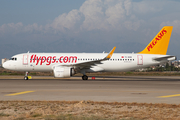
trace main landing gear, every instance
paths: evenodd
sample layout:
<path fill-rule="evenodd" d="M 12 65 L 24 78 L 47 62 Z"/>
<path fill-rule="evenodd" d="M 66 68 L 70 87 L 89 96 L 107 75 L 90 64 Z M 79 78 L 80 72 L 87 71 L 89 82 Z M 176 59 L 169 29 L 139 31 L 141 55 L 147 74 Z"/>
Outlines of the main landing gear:
<path fill-rule="evenodd" d="M 24 80 L 28 80 L 28 72 L 26 72 L 25 75 Z"/>
<path fill-rule="evenodd" d="M 86 72 L 87 71 L 83 70 L 81 71 L 82 75 L 83 73 L 82 80 L 88 80 L 88 75 L 87 77 Z"/>
<path fill-rule="evenodd" d="M 83 75 L 82 78 L 82 80 L 88 80 L 88 76 L 87 75 Z"/>

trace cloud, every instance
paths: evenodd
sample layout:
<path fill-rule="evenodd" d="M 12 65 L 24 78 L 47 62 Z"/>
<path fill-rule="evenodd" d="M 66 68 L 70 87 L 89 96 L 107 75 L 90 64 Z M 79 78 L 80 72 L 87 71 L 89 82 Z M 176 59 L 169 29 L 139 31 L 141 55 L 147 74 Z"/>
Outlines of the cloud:
<path fill-rule="evenodd" d="M 168 0 L 164 0 L 163 2 L 160 0 L 144 0 L 140 2 L 134 2 L 133 5 L 134 3 L 133 10 L 135 13 L 143 14 L 146 14 L 155 13 L 160 11 L 163 10 L 163 6 L 167 4 Z"/>
<path fill-rule="evenodd" d="M 14 35 L 22 33 L 30 33 L 39 32 L 39 31 L 43 32 L 42 29 L 43 31 L 43 26 L 37 26 L 39 25 L 35 23 L 31 25 L 28 25 L 24 26 L 23 23 L 19 22 L 19 23 L 14 24 L 16 23 L 2 24 L 4 25 L 0 26 L 0 35 L 2 36 L 8 34 L 12 34 Z"/>
<path fill-rule="evenodd" d="M 44 29 L 45 28 L 41 25 L 36 24 L 38 23 L 33 23 L 35 24 L 24 26 L 23 25 L 24 32 L 28 32 L 32 33 L 38 31 L 43 31 Z"/>
<path fill-rule="evenodd" d="M 15 24 L 14 23 L 4 24 L 1 26 L 0 27 L 0 34 L 12 33 L 16 34 L 23 31 L 22 30 L 23 25 L 20 21 L 19 23 Z"/>
<path fill-rule="evenodd" d="M 162 22 L 160 26 L 162 27 L 165 26 L 173 26 L 173 32 L 178 34 L 179 36 L 180 34 L 180 20 L 176 20 L 172 21 Z"/>
<path fill-rule="evenodd" d="M 79 11 L 74 9 L 74 10 L 71 11 L 67 14 L 65 13 L 61 15 L 56 18 L 55 19 L 48 27 L 52 27 L 54 30 L 61 31 L 66 31 L 66 29 L 73 29 L 74 27 L 78 22 L 81 18 Z"/>
<path fill-rule="evenodd" d="M 73 10 L 71 11 L 67 14 L 63 14 L 56 18 L 50 26 L 57 32 L 57 31 L 62 32 L 69 30 L 74 30 L 83 31 L 102 30 L 102 31 L 107 30 L 105 31 L 114 30 L 122 30 L 125 28 L 133 30 L 137 30 L 140 25 L 140 22 L 143 20 L 138 20 L 132 13 L 132 4 L 131 0 L 86 0 L 82 5 L 79 10 Z M 126 22 L 128 18 L 129 22 Z"/>
<path fill-rule="evenodd" d="M 76 33 L 80 33 L 80 32 L 97 30 L 106 31 L 128 30 L 131 30 L 136 31 L 144 22 L 144 20 L 137 17 L 134 11 L 142 13 L 155 12 L 161 9 L 159 8 L 148 5 L 150 4 L 154 4 L 154 2 L 142 1 L 137 3 L 130 0 L 86 0 L 79 9 L 74 9 L 67 13 L 60 15 L 53 20 L 52 23 L 47 24 L 43 26 L 35 23 L 31 25 L 24 25 L 20 22 L 15 24 L 16 23 L 3 24 L 5 25 L 0 26 L 1 35 L 8 33 L 18 34 L 19 33 L 40 33 L 61 34 L 66 34 L 67 32 Z"/>
<path fill-rule="evenodd" d="M 65 13 L 59 16 L 50 24 L 46 28 L 46 30 L 50 29 L 56 33 L 65 33 L 70 31 L 73 33 L 80 33 L 86 31 L 100 30 L 101 31 L 120 31 L 129 30 L 136 31 L 143 25 L 147 27 L 148 22 L 149 22 L 152 18 L 157 17 L 152 15 L 157 14 L 159 18 L 160 19 L 164 22 L 168 22 L 162 17 L 167 15 L 166 14 L 166 9 L 165 12 L 163 6 L 168 6 L 168 4 L 172 4 L 175 3 L 167 0 L 164 0 L 167 2 L 163 2 L 160 0 L 157 1 L 153 0 L 154 1 L 145 0 L 138 2 L 132 2 L 132 0 L 86 0 L 79 9 L 75 9 L 69 12 L 70 13 Z M 154 26 L 158 24 L 153 22 Z M 160 15 L 160 12 L 162 12 L 163 16 Z"/>
<path fill-rule="evenodd" d="M 82 24 L 80 26 L 81 29 L 86 30 L 101 29 L 103 28 L 104 21 L 105 17 L 104 19 L 103 4 L 104 3 L 100 0 L 86 0 L 88 1 L 84 2 L 82 6 L 81 6 L 79 10 L 82 15 L 84 19 L 82 22 Z"/>
<path fill-rule="evenodd" d="M 78 9 L 74 9 L 66 13 L 61 14 L 55 18 L 50 22 L 44 25 L 37 24 L 37 23 L 25 25 L 21 22 L 4 24 L 0 26 L 0 40 L 3 45 L 7 44 L 7 45 L 11 44 L 11 49 L 9 53 L 13 52 L 19 47 L 25 47 L 21 50 L 44 51 L 59 51 L 68 52 L 72 51 L 77 52 L 83 51 L 90 52 L 98 52 L 102 50 L 110 49 L 111 46 L 118 45 L 117 52 L 134 52 L 142 50 L 157 33 L 159 29 L 166 25 L 174 25 L 173 33 L 177 33 L 171 37 L 177 39 L 174 43 L 171 42 L 173 49 L 180 44 L 178 40 L 180 33 L 180 17 L 178 17 L 179 6 L 179 2 L 167 0 L 161 1 L 163 0 L 140 0 L 135 2 L 131 0 L 86 0 Z M 18 47 L 12 47 L 17 45 Z"/>
<path fill-rule="evenodd" d="M 132 2 L 132 0 L 86 0 L 79 9 L 74 9 L 67 13 L 62 14 L 55 18 L 52 22 L 47 24 L 43 26 L 36 23 L 29 25 L 24 25 L 20 22 L 15 24 L 16 23 L 3 24 L 5 25 L 0 26 L 0 35 L 2 36 L 5 34 L 13 34 L 26 33 L 33 34 L 31 33 L 40 34 L 52 34 L 50 35 L 56 34 L 61 36 L 68 35 L 75 35 L 90 31 L 98 30 L 107 32 L 111 31 L 126 31 L 130 30 L 133 31 L 137 31 L 142 25 L 146 25 L 146 20 L 150 12 L 151 13 L 155 13 L 161 11 L 163 7 L 162 6 L 167 3 L 163 3 L 159 1 L 150 1 L 146 0 L 138 2 Z M 173 24 L 178 24 L 178 21 L 173 21 Z M 139 14 L 146 16 L 144 17 L 139 17 Z M 163 21 L 162 25 L 163 24 L 164 24 L 168 21 Z M 163 4 L 158 5 L 159 2 Z M 167 23 L 170 24 L 170 22 Z"/>

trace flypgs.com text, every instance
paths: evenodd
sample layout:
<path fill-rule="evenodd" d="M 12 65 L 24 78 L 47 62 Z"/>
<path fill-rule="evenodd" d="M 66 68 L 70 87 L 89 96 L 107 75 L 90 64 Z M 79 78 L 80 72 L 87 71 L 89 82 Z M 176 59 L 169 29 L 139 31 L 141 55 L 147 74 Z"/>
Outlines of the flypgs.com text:
<path fill-rule="evenodd" d="M 58 58 L 55 56 L 50 56 L 46 57 L 48 56 L 43 56 L 31 55 L 30 59 L 30 63 L 36 63 L 36 65 L 40 64 L 41 66 L 44 62 L 46 65 L 50 65 L 52 63 L 76 63 L 77 61 L 77 56 L 62 56 Z"/>

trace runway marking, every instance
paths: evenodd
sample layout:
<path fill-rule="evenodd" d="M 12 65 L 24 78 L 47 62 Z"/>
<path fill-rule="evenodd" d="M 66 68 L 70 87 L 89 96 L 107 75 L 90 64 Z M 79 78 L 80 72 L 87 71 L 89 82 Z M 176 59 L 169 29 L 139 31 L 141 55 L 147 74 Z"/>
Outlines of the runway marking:
<path fill-rule="evenodd" d="M 159 98 L 164 98 L 171 97 L 175 97 L 180 96 L 180 94 L 174 94 L 176 95 L 171 95 L 163 96 L 159 96 Z"/>
<path fill-rule="evenodd" d="M 4 95 L 7 96 L 13 96 L 23 94 L 34 92 L 36 91 L 23 91 L 25 92 L 21 92 L 10 94 Z"/>

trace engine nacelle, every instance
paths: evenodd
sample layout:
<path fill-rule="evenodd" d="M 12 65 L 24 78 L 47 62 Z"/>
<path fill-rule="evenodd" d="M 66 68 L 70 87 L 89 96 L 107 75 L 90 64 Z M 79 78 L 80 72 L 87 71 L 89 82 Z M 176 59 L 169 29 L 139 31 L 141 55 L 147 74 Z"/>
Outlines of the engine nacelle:
<path fill-rule="evenodd" d="M 65 78 L 69 77 L 75 74 L 75 72 L 73 68 L 69 67 L 55 66 L 53 71 L 54 73 L 54 77 Z"/>

